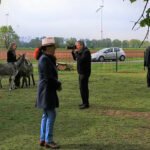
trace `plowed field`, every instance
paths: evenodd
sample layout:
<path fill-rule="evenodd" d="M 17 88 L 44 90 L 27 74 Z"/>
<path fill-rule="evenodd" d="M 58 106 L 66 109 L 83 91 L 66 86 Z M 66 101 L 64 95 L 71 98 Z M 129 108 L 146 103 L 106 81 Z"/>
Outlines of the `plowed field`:
<path fill-rule="evenodd" d="M 72 51 L 67 51 L 68 50 L 64 51 L 56 51 L 56 55 L 57 59 L 61 59 L 70 60 L 72 59 L 71 52 Z M 144 55 L 144 51 L 136 50 L 129 50 L 131 51 L 127 50 L 129 51 L 125 51 L 127 58 L 136 57 L 134 58 L 139 57 L 143 57 Z M 33 56 L 33 51 L 29 51 L 25 50 L 26 51 L 22 50 L 17 50 L 17 55 L 25 53 L 28 58 L 30 59 L 34 59 Z M 7 56 L 7 52 L 5 51 L 0 51 L 0 59 L 2 60 L 6 60 Z"/>

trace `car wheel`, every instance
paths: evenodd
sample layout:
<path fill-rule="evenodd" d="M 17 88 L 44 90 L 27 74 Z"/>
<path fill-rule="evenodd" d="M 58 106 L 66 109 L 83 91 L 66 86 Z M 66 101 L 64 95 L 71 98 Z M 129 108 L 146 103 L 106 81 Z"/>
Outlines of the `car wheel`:
<path fill-rule="evenodd" d="M 121 56 L 120 56 L 119 60 L 121 61 L 125 61 L 125 56 L 123 55 Z"/>
<path fill-rule="evenodd" d="M 104 60 L 104 57 L 102 56 L 100 56 L 98 60 L 101 62 L 105 61 Z"/>

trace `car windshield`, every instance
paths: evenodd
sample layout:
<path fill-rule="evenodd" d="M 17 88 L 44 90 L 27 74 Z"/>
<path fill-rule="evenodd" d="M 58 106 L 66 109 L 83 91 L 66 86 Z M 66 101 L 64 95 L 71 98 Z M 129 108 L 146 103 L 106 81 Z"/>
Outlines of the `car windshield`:
<path fill-rule="evenodd" d="M 108 48 L 103 48 L 105 49 L 102 49 L 98 51 L 97 52 L 97 53 L 106 51 Z"/>
<path fill-rule="evenodd" d="M 114 48 L 114 52 L 119 52 L 121 50 L 118 48 Z"/>

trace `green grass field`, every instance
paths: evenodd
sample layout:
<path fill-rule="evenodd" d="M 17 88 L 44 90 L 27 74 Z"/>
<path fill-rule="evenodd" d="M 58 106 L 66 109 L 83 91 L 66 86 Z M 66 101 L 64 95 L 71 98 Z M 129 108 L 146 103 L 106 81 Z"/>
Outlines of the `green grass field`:
<path fill-rule="evenodd" d="M 146 73 L 101 73 L 92 66 L 92 73 L 89 84 L 90 94 L 90 99 L 91 107 L 86 110 L 79 110 L 78 105 L 81 101 L 78 85 L 78 76 L 76 71 L 66 72 L 68 71 L 62 71 L 58 73 L 63 85 L 63 90 L 59 93 L 60 103 L 60 107 L 57 111 L 57 117 L 55 125 L 55 141 L 59 143 L 62 150 L 150 150 L 150 89 L 146 87 Z M 7 82 L 6 78 L 3 82 L 4 88 L 0 90 L 0 150 L 43 150 L 46 148 L 40 148 L 38 144 L 39 138 L 40 123 L 42 111 L 34 107 L 36 98 L 37 86 L 23 89 L 19 89 L 9 92 Z M 37 69 L 35 69 L 36 83 L 38 79 L 37 73 Z"/>
<path fill-rule="evenodd" d="M 97 63 L 93 63 L 92 66 L 92 71 L 94 74 L 98 72 L 99 73 L 103 72 L 104 73 L 122 72 L 131 73 L 140 72 L 144 72 L 143 60 L 137 60 L 131 59 L 133 60 L 129 60 L 122 62 L 118 61 L 118 64 L 115 63 L 117 62 L 109 62 Z"/>

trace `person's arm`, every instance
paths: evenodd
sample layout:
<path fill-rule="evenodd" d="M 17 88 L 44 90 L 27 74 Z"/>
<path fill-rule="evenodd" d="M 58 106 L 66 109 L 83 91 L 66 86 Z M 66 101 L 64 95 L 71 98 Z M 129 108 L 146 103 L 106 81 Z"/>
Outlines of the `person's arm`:
<path fill-rule="evenodd" d="M 9 60 L 10 56 L 9 51 L 7 53 L 7 62 L 11 62 Z"/>
<path fill-rule="evenodd" d="M 45 57 L 40 63 L 40 67 L 42 72 L 43 77 L 44 75 L 45 81 L 46 79 L 48 83 L 49 81 L 52 87 L 57 89 L 61 86 L 61 82 L 59 81 L 58 80 L 53 74 L 54 68 L 53 69 L 53 64 L 51 64 L 53 63 L 49 64 L 50 60 L 49 62 Z"/>
<path fill-rule="evenodd" d="M 148 54 L 147 59 L 147 67 L 150 68 L 150 51 L 148 51 L 148 52 L 147 56 Z"/>
<path fill-rule="evenodd" d="M 144 69 L 145 71 L 146 63 L 146 52 L 144 52 Z"/>
<path fill-rule="evenodd" d="M 75 61 L 76 61 L 77 57 L 77 52 L 74 50 L 72 50 L 72 56 Z"/>
<path fill-rule="evenodd" d="M 85 50 L 85 51 L 81 57 L 80 58 L 80 62 L 82 63 L 83 62 L 87 62 L 91 61 L 91 54 L 89 50 Z"/>

